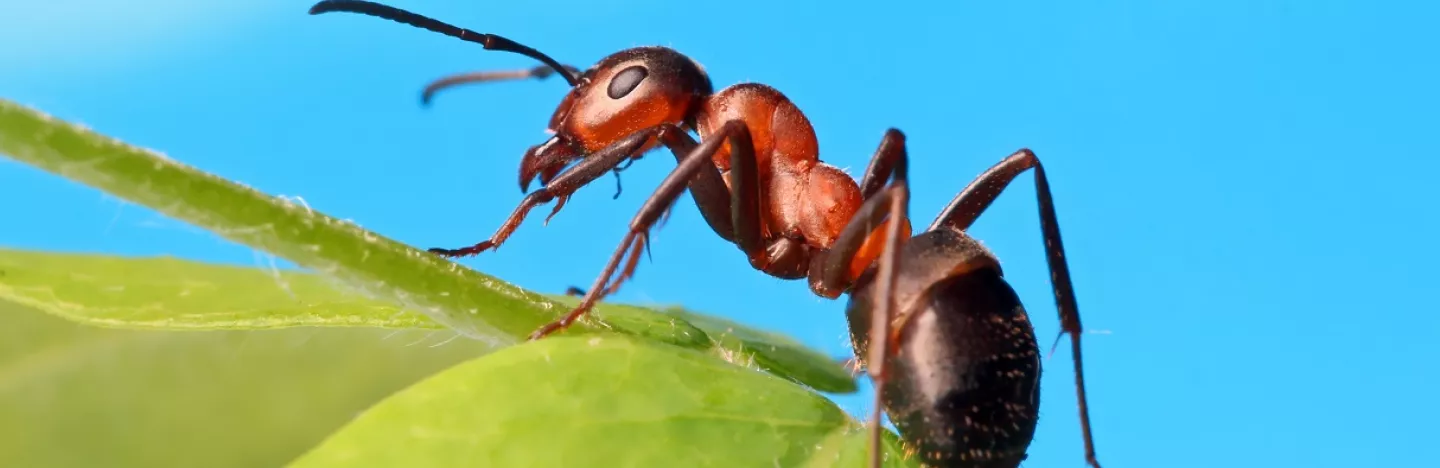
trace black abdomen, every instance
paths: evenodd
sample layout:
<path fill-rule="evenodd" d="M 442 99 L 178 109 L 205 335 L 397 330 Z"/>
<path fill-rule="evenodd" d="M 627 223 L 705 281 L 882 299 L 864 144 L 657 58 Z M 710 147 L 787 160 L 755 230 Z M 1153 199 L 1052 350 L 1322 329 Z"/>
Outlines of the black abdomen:
<path fill-rule="evenodd" d="M 907 312 L 912 315 L 904 325 L 899 353 L 889 360 L 884 399 L 887 412 L 906 439 L 914 442 L 913 451 L 931 466 L 976 468 L 1015 467 L 1022 461 L 1035 432 L 1039 403 L 1039 354 L 1033 329 L 1017 295 L 996 270 L 984 268 L 941 280 L 934 287 L 919 295 Z"/>

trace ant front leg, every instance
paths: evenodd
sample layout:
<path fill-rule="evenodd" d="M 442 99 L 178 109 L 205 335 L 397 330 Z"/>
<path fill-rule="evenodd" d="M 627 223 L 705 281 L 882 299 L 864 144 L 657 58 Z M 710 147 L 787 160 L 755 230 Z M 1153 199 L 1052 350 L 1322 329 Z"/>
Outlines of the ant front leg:
<path fill-rule="evenodd" d="M 957 195 L 930 226 L 931 230 L 943 227 L 964 231 L 984 212 L 1016 177 L 1026 170 L 1034 170 L 1041 225 L 1054 294 L 1063 329 L 1056 339 L 1055 346 L 1067 332 L 1072 338 L 1072 350 L 1079 409 L 1087 461 L 1092 466 L 1099 467 L 1093 443 L 1084 382 L 1080 338 L 1083 331 L 1053 202 L 1047 178 L 1038 157 L 1029 149 L 1021 149 L 988 169 Z"/>
<path fill-rule="evenodd" d="M 888 377 L 886 359 L 898 350 L 898 336 L 892 326 L 897 314 L 894 293 L 902 243 L 908 239 L 908 164 L 903 135 L 898 130 L 890 129 L 873 159 L 862 187 L 875 187 L 874 181 L 893 177 L 887 187 L 871 189 L 867 200 L 847 224 L 823 259 L 819 271 L 812 269 L 811 280 L 832 288 L 848 288 L 856 275 L 852 273 L 857 263 L 866 267 L 877 261 L 875 303 L 869 307 L 871 313 L 868 345 L 861 362 L 875 384 L 871 423 L 871 466 L 877 468 L 881 465 L 881 417 L 884 399 L 884 383 Z M 881 249 L 877 252 L 868 248 L 877 238 Z M 884 230 L 877 232 L 882 222 Z"/>
<path fill-rule="evenodd" d="M 679 164 L 660 184 L 631 221 L 629 230 L 592 286 L 583 296 L 580 304 L 561 319 L 546 325 L 534 332 L 528 339 L 534 340 L 563 329 L 585 314 L 603 297 L 614 293 L 625 280 L 632 276 L 638 262 L 640 252 L 645 249 L 649 231 L 662 214 L 666 213 L 684 190 L 701 180 L 719 180 L 719 174 L 712 161 L 713 154 L 728 140 L 732 148 L 751 148 L 750 131 L 741 121 L 729 121 L 714 137 L 703 142 L 681 158 Z M 713 174 L 714 178 L 708 178 L 706 171 Z M 621 273 L 612 280 L 618 268 Z M 740 158 L 742 152 L 736 152 L 736 159 Z M 752 151 L 743 155 L 754 155 Z"/>
<path fill-rule="evenodd" d="M 539 205 L 560 198 L 560 205 L 578 189 L 610 171 L 636 152 L 656 130 L 652 129 L 635 133 L 600 150 L 593 154 L 587 156 L 574 166 L 560 173 L 542 187 L 527 195 L 497 231 L 487 240 L 469 247 L 457 249 L 430 248 L 430 252 L 448 257 L 458 257 L 472 255 L 496 248 L 505 241 L 522 222 L 530 210 Z M 550 215 L 558 211 L 559 205 Z"/>
<path fill-rule="evenodd" d="M 581 162 L 550 178 L 542 174 L 542 188 L 527 195 L 502 226 L 490 239 L 466 248 L 456 249 L 431 248 L 430 252 L 448 257 L 457 257 L 477 254 L 498 247 L 518 226 L 533 207 L 559 197 L 557 205 L 547 217 L 547 221 L 556 214 L 571 194 L 580 187 L 591 182 L 608 171 L 621 167 L 620 163 L 629 157 L 651 137 L 657 138 L 673 152 L 678 163 L 698 145 L 685 131 L 672 124 L 665 124 L 639 131 L 593 154 L 584 157 Z M 728 194 L 724 180 L 718 171 L 702 171 L 689 182 L 689 189 L 697 199 L 710 199 Z M 702 203 L 699 207 L 704 218 L 722 238 L 731 239 L 731 232 L 728 206 L 716 208 Z"/>

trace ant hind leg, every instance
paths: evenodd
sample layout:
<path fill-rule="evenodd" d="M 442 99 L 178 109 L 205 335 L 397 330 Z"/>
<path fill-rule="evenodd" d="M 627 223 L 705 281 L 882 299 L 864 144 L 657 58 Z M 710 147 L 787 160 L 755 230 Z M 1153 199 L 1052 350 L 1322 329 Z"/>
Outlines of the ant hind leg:
<path fill-rule="evenodd" d="M 1068 267 L 1048 180 L 1037 156 L 1029 149 L 1021 149 L 989 168 L 958 194 L 933 222 L 929 229 L 946 228 L 964 231 L 983 213 L 1013 180 L 1026 170 L 1034 170 L 1040 221 L 1051 277 L 1054 295 L 1062 327 L 1055 344 L 1067 333 L 1071 336 L 1073 361 L 1079 410 L 1087 462 L 1095 468 L 1099 468 L 1093 441 L 1084 381 L 1080 337 L 1083 332 L 1077 303 Z"/>
<path fill-rule="evenodd" d="M 870 307 L 872 313 L 868 349 L 863 351 L 865 369 L 875 384 L 870 428 L 871 466 L 877 468 L 882 464 L 882 431 L 881 420 L 884 398 L 884 383 L 888 377 L 886 359 L 897 350 L 891 319 L 896 315 L 893 293 L 900 260 L 900 249 L 908 237 L 908 162 L 903 133 L 891 128 L 877 150 L 862 182 L 862 193 L 866 198 L 865 202 L 840 233 L 832 247 L 814 265 L 820 266 L 811 270 L 812 287 L 843 291 L 853 280 L 852 267 L 857 260 L 874 259 L 861 264 L 876 263 L 876 303 Z M 876 235 L 880 236 L 880 251 L 872 253 L 868 247 Z M 890 178 L 888 186 L 879 185 Z"/>

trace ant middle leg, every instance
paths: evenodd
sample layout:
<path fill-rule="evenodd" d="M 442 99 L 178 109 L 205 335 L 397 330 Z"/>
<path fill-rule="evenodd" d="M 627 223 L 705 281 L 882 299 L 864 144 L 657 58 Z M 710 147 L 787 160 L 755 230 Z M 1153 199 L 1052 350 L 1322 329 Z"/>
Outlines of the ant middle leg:
<path fill-rule="evenodd" d="M 1087 461 L 1091 466 L 1099 468 L 1092 437 L 1084 380 L 1080 338 L 1083 330 L 1062 241 L 1048 180 L 1038 157 L 1029 149 L 1021 149 L 986 170 L 957 195 L 936 218 L 929 229 L 946 228 L 962 231 L 967 230 L 1017 176 L 1033 168 L 1040 215 L 1040 221 L 1057 309 L 1061 320 L 1062 330 L 1057 337 L 1054 347 L 1065 334 L 1070 334 L 1079 409 Z"/>
<path fill-rule="evenodd" d="M 630 228 L 593 284 L 583 296 L 580 304 L 565 316 L 540 328 L 530 336 L 531 340 L 538 339 L 568 326 L 586 313 L 603 297 L 614 293 L 625 280 L 632 276 L 639 259 L 639 254 L 646 246 L 649 230 L 670 208 L 687 187 L 693 187 L 700 181 L 723 181 L 712 161 L 713 156 L 727 140 L 731 148 L 733 162 L 753 168 L 755 164 L 750 131 L 741 120 L 729 121 L 711 138 L 701 143 L 683 156 L 675 168 L 644 203 L 630 223 Z M 745 196 L 736 195 L 736 206 L 752 205 L 754 209 L 733 209 L 729 225 L 745 227 L 745 231 L 733 235 L 746 245 L 761 244 L 758 213 L 759 194 L 753 171 L 742 170 L 730 187 L 738 193 L 745 190 L 754 194 Z M 731 208 L 729 199 L 702 198 L 706 194 L 697 194 L 696 199 L 702 211 L 715 214 L 723 208 Z M 714 186 L 701 183 L 701 187 L 713 189 Z"/>

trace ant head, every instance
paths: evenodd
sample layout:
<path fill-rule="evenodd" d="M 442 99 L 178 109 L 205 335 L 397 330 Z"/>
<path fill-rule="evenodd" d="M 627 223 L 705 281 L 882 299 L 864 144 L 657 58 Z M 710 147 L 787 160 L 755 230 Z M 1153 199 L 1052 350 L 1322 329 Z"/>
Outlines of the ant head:
<path fill-rule="evenodd" d="M 595 152 L 637 131 L 667 123 L 685 127 L 693 127 L 693 113 L 701 99 L 713 92 L 711 82 L 701 67 L 689 58 L 670 48 L 650 46 L 627 49 L 607 56 L 581 76 L 580 81 L 563 100 L 551 120 L 550 130 L 580 146 L 587 152 Z"/>
<path fill-rule="evenodd" d="M 523 192 L 537 174 L 544 184 L 572 161 L 599 150 L 638 131 L 666 123 L 693 128 L 693 113 L 701 99 L 712 92 L 711 82 L 701 67 L 689 58 L 672 49 L 661 47 L 636 47 L 610 55 L 582 74 L 538 51 L 500 36 L 472 31 L 404 10 L 363 0 L 324 0 L 312 6 L 310 13 L 344 12 L 357 13 L 391 20 L 480 44 L 488 49 L 517 53 L 539 60 L 565 79 L 572 87 L 551 118 L 549 129 L 555 135 L 547 141 L 529 149 L 521 162 L 520 183 Z M 515 74 L 486 74 L 439 83 L 441 87 L 464 81 L 486 80 Z M 544 77 L 549 75 L 532 69 L 528 76 Z M 639 152 L 647 151 L 656 142 L 648 142 Z M 426 100 L 436 88 L 431 86 L 422 99 Z"/>
<path fill-rule="evenodd" d="M 667 47 L 647 46 L 627 49 L 607 56 L 581 75 L 577 83 L 563 99 L 552 116 L 548 128 L 555 136 L 527 152 L 521 163 L 520 180 L 522 191 L 527 190 L 529 181 L 538 175 L 543 185 L 570 162 L 600 150 L 639 131 L 665 124 L 671 124 L 686 128 L 694 128 L 694 114 L 702 99 L 713 92 L 712 84 L 702 67 L 685 55 Z M 650 141 L 635 154 L 647 151 L 660 142 Z"/>

